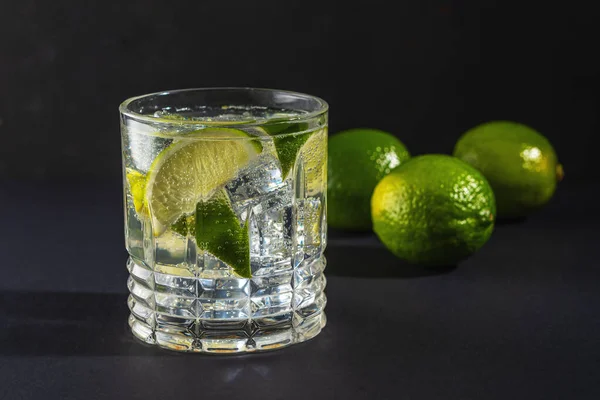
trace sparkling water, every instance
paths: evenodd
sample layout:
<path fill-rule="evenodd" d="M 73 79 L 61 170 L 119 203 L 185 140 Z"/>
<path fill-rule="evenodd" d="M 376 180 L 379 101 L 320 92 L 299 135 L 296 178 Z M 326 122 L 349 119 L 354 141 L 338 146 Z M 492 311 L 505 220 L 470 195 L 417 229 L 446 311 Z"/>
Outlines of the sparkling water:
<path fill-rule="evenodd" d="M 326 321 L 324 309 L 326 303 L 324 270 L 326 263 L 323 253 L 326 245 L 326 125 L 293 134 L 305 135 L 308 139 L 297 155 L 293 168 L 287 175 L 282 171 L 273 137 L 253 128 L 243 128 L 248 134 L 260 138 L 263 151 L 223 187 L 241 226 L 248 223 L 251 278 L 242 278 L 228 265 L 215 256 L 199 248 L 193 234 L 181 234 L 169 228 L 157 237 L 153 232 L 151 217 L 136 211 L 132 189 L 125 178 L 125 228 L 126 246 L 130 256 L 127 265 L 130 275 L 128 282 L 130 315 L 129 323 L 135 336 L 148 343 L 175 350 L 198 352 L 242 352 L 273 349 L 310 339 L 319 333 Z M 125 119 L 122 126 L 125 170 L 147 174 L 157 156 L 177 138 L 171 138 L 173 131 L 160 126 Z M 228 121 L 247 118 L 255 121 L 269 113 L 243 110 L 233 114 L 213 113 L 215 118 Z M 176 128 L 179 136 L 191 129 L 190 124 Z M 186 119 L 198 114 L 180 112 Z"/>

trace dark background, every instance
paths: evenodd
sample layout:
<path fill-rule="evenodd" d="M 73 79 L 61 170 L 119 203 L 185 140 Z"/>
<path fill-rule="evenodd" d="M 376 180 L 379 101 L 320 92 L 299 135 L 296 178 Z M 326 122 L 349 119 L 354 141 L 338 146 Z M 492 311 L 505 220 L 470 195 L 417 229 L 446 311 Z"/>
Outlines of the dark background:
<path fill-rule="evenodd" d="M 26 0 L 1 2 L 0 30 L 0 179 L 119 179 L 120 157 L 117 107 L 126 97 L 175 88 L 215 86 L 250 86 L 296 90 L 320 96 L 331 104 L 330 131 L 363 126 L 392 131 L 415 153 L 450 152 L 460 133 L 477 124 L 491 119 L 511 119 L 531 125 L 547 136 L 555 146 L 570 181 L 598 172 L 587 165 L 595 148 L 592 144 L 598 129 L 599 84 L 597 48 L 599 14 L 590 7 L 553 2 L 470 0 L 336 2 L 324 0 L 287 1 L 275 0 L 245 1 L 104 1 L 92 2 Z"/>
<path fill-rule="evenodd" d="M 0 399 L 256 399 L 486 399 L 600 399 L 600 271 L 598 259 L 597 167 L 596 162 L 600 80 L 598 48 L 600 14 L 582 3 L 423 0 L 358 2 L 261 0 L 257 1 L 132 1 L 0 0 Z M 327 251 L 328 326 L 315 340 L 277 352 L 247 357 L 211 357 L 176 355 L 134 342 L 127 326 L 125 250 L 123 245 L 122 198 L 118 104 L 130 96 L 170 89 L 209 86 L 246 86 L 288 89 L 317 95 L 330 102 L 330 132 L 361 126 L 385 129 L 397 135 L 413 153 L 450 152 L 459 135 L 480 122 L 506 118 L 531 125 L 551 139 L 567 174 L 548 207 L 527 219 L 497 225 L 492 239 L 480 251 L 456 267 L 440 271 L 426 271 L 397 261 L 372 235 L 354 236 L 331 231 Z"/>

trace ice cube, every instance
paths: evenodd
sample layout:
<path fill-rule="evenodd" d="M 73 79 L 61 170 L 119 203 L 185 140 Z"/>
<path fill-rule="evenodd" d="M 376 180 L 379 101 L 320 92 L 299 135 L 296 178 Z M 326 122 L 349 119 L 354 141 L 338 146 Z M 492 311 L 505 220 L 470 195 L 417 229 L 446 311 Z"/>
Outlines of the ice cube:
<path fill-rule="evenodd" d="M 263 154 L 250 165 L 239 173 L 237 177 L 228 183 L 225 187 L 232 204 L 234 211 L 242 222 L 246 220 L 249 209 L 260 203 L 284 201 L 278 196 L 271 196 L 272 193 L 279 193 L 283 194 L 287 193 L 287 186 L 290 186 L 289 182 L 283 181 L 282 174 L 278 162 L 272 154 Z M 263 204 L 266 206 L 274 206 L 277 204 Z"/>
<path fill-rule="evenodd" d="M 291 196 L 290 201 L 286 206 L 273 208 L 261 203 L 253 207 L 250 213 L 250 259 L 253 276 L 257 276 L 264 275 L 286 270 L 291 269 L 292 229 L 292 217 Z M 261 212 L 257 212 L 260 208 Z"/>

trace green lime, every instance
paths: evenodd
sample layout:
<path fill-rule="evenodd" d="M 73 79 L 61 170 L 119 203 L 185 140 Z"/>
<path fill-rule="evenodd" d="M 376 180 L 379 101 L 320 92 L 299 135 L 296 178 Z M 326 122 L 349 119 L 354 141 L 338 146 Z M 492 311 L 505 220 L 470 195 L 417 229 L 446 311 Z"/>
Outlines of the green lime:
<path fill-rule="evenodd" d="M 303 122 L 279 121 L 271 121 L 262 127 L 269 135 L 273 137 L 273 141 L 277 155 L 281 165 L 283 177 L 286 178 L 292 169 L 297 158 L 298 153 L 310 136 L 312 132 L 307 132 L 309 125 Z"/>
<path fill-rule="evenodd" d="M 351 230 L 370 230 L 372 226 L 370 207 L 370 200 L 374 189 L 378 182 L 395 168 L 410 158 L 408 150 L 399 140 L 389 133 L 373 129 L 351 129 L 332 136 L 329 141 L 328 162 L 328 224 L 335 228 Z"/>
<path fill-rule="evenodd" d="M 312 132 L 298 153 L 301 156 L 303 164 L 306 195 L 313 196 L 326 192 L 327 172 L 327 127 L 320 130 Z"/>
<path fill-rule="evenodd" d="M 305 134 L 306 138 L 305 142 L 298 151 L 296 157 L 301 154 L 304 162 L 303 169 L 305 172 L 305 187 L 307 195 L 315 195 L 326 191 L 324 185 L 326 181 L 327 165 L 327 128 Z M 184 236 L 189 233 L 194 234 L 194 214 L 181 216 L 176 222 L 171 225 L 172 230 Z M 297 161 L 293 160 L 292 166 Z"/>
<path fill-rule="evenodd" d="M 145 215 L 147 212 L 144 201 L 146 181 L 146 176 L 140 172 L 129 168 L 126 168 L 126 180 L 129 187 L 129 191 L 132 197 L 133 203 L 136 211 L 138 215 Z"/>
<path fill-rule="evenodd" d="M 443 155 L 426 155 L 415 157 L 381 180 L 375 189 L 372 199 L 372 214 L 374 230 L 386 247 L 398 257 L 410 262 L 427 265 L 452 265 L 474 253 L 489 239 L 493 230 L 496 209 L 493 191 L 483 175 L 474 168 L 454 157 Z"/>
<path fill-rule="evenodd" d="M 563 177 L 563 170 L 557 159 L 557 155 L 549 141 L 539 133 L 526 125 L 507 121 L 495 121 L 480 125 L 466 132 L 458 141 L 454 150 L 454 155 L 481 171 L 493 188 L 497 203 L 499 217 L 523 217 L 546 204 L 554 194 L 557 184 Z"/>
<path fill-rule="evenodd" d="M 198 247 L 214 255 L 227 264 L 241 277 L 250 277 L 249 239 L 247 222 L 241 226 L 239 221 L 221 188 L 262 151 L 262 146 L 243 131 L 224 128 L 210 128 L 187 135 L 199 140 L 180 139 L 162 151 L 152 164 L 145 180 L 145 188 L 144 205 L 148 208 L 152 223 L 153 231 L 156 236 L 162 234 L 169 226 L 174 231 L 183 235 L 191 234 L 195 236 Z"/>
<path fill-rule="evenodd" d="M 229 200 L 224 191 L 220 190 L 211 199 L 199 201 L 196 206 L 195 221 L 195 236 L 198 247 L 216 256 L 222 261 L 228 264 L 240 277 L 251 278 L 251 273 L 249 243 L 248 220 L 241 227 L 237 216 L 233 211 Z"/>
<path fill-rule="evenodd" d="M 249 140 L 249 135 L 243 131 L 224 128 L 211 128 L 199 131 L 193 135 L 188 135 L 191 139 L 179 139 L 161 152 L 152 164 L 146 178 L 145 203 L 149 209 L 154 233 L 158 236 L 182 216 L 193 213 L 199 200 L 206 200 L 212 197 L 213 193 L 230 180 L 255 157 L 260 153 L 260 143 L 256 140 Z M 195 140 L 200 136 L 203 140 Z"/>
<path fill-rule="evenodd" d="M 190 215 L 184 215 L 180 217 L 177 221 L 170 226 L 171 230 L 183 236 L 187 236 L 189 234 L 195 237 L 195 213 Z"/>
<path fill-rule="evenodd" d="M 218 190 L 211 199 L 198 201 L 194 214 L 181 216 L 169 229 L 183 236 L 193 235 L 199 248 L 217 256 L 222 261 L 230 265 L 240 277 L 251 278 L 251 271 L 249 255 L 249 242 L 248 221 L 241 225 L 231 206 L 230 201 L 223 190 Z"/>

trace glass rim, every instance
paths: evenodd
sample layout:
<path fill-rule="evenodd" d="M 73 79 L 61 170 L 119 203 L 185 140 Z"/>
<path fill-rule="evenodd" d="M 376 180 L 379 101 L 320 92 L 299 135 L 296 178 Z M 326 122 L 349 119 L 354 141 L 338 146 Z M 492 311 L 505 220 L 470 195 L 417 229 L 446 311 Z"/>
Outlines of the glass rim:
<path fill-rule="evenodd" d="M 119 112 L 123 115 L 141 122 L 160 123 L 174 125 L 197 125 L 212 126 L 224 128 L 233 128 L 254 127 L 268 124 L 287 123 L 291 121 L 296 121 L 301 122 L 313 119 L 327 113 L 329 108 L 328 102 L 319 97 L 299 92 L 285 90 L 266 88 L 242 87 L 206 87 L 202 88 L 192 88 L 169 90 L 154 92 L 128 98 L 119 105 Z M 260 91 L 286 94 L 316 101 L 318 105 L 317 109 L 309 112 L 287 117 L 281 117 L 265 118 L 258 121 L 253 121 L 227 124 L 222 121 L 207 120 L 203 119 L 183 120 L 174 120 L 136 112 L 128 107 L 135 101 L 154 96 L 167 96 L 185 92 L 225 91 L 229 90 L 238 91 Z"/>

